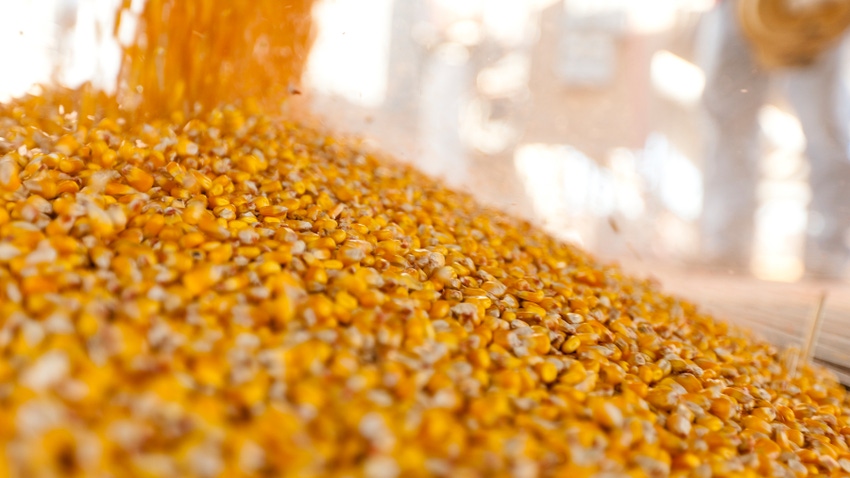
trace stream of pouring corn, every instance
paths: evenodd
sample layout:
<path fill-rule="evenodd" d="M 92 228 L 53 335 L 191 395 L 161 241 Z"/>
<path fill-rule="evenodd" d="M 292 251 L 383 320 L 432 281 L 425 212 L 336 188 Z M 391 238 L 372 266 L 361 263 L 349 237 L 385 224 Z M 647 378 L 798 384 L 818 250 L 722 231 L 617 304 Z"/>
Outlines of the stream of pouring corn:
<path fill-rule="evenodd" d="M 844 389 L 823 372 L 806 366 L 791 377 L 783 354 L 644 282 L 601 264 L 576 247 L 559 243 L 535 226 L 488 209 L 405 166 L 323 132 L 283 120 L 249 96 L 266 90 L 273 99 L 299 75 L 309 40 L 309 2 L 148 1 L 136 44 L 127 48 L 118 99 L 86 90 L 50 89 L 0 106 L 0 477 L 229 477 L 236 476 L 493 477 L 838 476 L 850 472 L 850 414 Z M 246 46 L 257 40 L 274 61 L 263 66 Z M 259 19 L 300 17 L 301 31 Z M 142 93 L 137 110 L 126 97 Z"/>

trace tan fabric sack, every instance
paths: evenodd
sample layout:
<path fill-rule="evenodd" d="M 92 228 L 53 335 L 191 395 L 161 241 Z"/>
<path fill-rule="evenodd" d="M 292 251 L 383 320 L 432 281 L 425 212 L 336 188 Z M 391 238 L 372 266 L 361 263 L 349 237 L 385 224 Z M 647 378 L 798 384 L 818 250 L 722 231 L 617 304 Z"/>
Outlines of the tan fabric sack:
<path fill-rule="evenodd" d="M 850 24 L 850 0 L 738 0 L 738 12 L 742 29 L 753 45 L 759 60 L 765 67 L 783 67 L 804 66 L 810 63 L 823 51 L 836 43 Z"/>

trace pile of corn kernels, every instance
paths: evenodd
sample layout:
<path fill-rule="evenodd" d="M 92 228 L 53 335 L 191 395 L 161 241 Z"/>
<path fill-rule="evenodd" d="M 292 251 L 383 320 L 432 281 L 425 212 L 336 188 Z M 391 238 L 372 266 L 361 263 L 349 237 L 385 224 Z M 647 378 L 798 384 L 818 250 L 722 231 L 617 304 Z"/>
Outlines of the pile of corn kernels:
<path fill-rule="evenodd" d="M 850 472 L 850 415 L 844 390 L 825 374 L 807 367 L 792 375 L 779 351 L 703 314 L 689 304 L 660 293 L 656 285 L 625 276 L 574 247 L 557 242 L 532 225 L 485 208 L 414 171 L 323 133 L 235 108 L 218 109 L 201 118 L 132 124 L 116 116 L 82 118 L 47 97 L 28 97 L 0 107 L 0 476 L 189 476 L 514 477 L 835 476 Z"/>

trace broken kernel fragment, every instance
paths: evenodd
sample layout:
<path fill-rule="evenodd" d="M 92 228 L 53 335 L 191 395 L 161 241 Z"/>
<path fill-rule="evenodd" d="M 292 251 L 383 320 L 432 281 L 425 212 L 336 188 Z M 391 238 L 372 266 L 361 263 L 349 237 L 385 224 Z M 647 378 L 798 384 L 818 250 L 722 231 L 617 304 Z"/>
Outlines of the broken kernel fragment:
<path fill-rule="evenodd" d="M 21 183 L 19 173 L 19 168 L 13 156 L 12 155 L 8 155 L 0 159 L 0 189 L 1 189 L 7 192 L 12 192 L 18 189 Z"/>
<path fill-rule="evenodd" d="M 66 156 L 69 156 L 75 152 L 80 145 L 76 138 L 72 134 L 67 134 L 60 137 L 56 142 L 54 146 L 55 151 L 60 153 Z"/>

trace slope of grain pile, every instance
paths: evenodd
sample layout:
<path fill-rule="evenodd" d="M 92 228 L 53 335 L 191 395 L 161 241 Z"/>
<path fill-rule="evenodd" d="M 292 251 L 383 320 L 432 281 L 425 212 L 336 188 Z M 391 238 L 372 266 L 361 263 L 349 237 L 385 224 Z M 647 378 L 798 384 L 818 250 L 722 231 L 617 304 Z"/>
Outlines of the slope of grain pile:
<path fill-rule="evenodd" d="M 245 106 L 200 107 L 201 113 L 139 116 L 117 109 L 112 99 L 55 90 L 0 105 L 0 476 L 294 476 L 410 477 L 415 476 L 631 476 L 836 476 L 850 471 L 850 415 L 844 390 L 823 373 L 807 368 L 792 376 L 776 349 L 702 314 L 697 309 L 549 237 L 532 225 L 487 209 L 411 169 L 363 150 L 358 145 Z"/>

